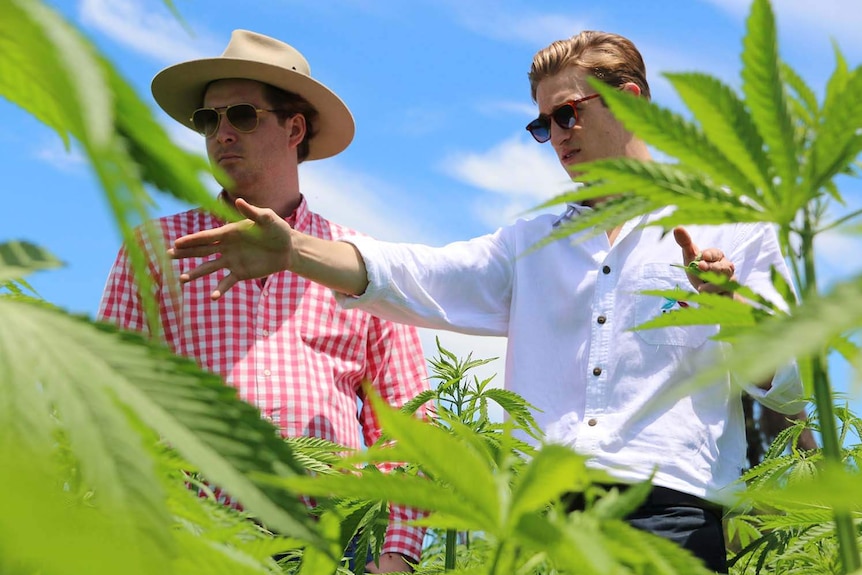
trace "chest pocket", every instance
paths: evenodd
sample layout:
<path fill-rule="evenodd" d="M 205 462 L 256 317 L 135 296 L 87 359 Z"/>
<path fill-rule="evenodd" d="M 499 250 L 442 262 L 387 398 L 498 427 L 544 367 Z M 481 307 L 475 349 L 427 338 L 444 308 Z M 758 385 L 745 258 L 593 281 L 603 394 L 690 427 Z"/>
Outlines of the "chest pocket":
<path fill-rule="evenodd" d="M 684 271 L 667 263 L 649 263 L 641 266 L 640 277 L 638 281 L 635 308 L 635 326 L 640 325 L 667 313 L 671 313 L 680 309 L 680 303 L 660 296 L 642 294 L 641 291 L 682 289 L 695 293 Z M 646 343 L 652 345 L 667 345 L 691 348 L 701 347 L 711 336 L 718 334 L 718 325 L 696 325 L 694 326 L 673 326 L 655 329 L 641 330 L 634 332 Z"/>

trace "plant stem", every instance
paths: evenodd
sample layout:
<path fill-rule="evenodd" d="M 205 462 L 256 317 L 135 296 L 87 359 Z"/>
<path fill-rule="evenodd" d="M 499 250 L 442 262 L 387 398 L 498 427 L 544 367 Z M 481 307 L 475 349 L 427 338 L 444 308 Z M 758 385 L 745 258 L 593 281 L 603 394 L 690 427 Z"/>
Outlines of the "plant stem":
<path fill-rule="evenodd" d="M 454 570 L 456 557 L 457 534 L 456 530 L 450 529 L 446 531 L 445 558 L 445 570 L 448 571 Z"/>
<path fill-rule="evenodd" d="M 826 462 L 832 462 L 840 466 L 842 460 L 841 451 L 833 407 L 829 378 L 824 365 L 823 358 L 819 357 L 812 358 L 812 365 L 815 402 L 819 415 L 824 458 Z M 852 516 L 848 511 L 834 511 L 836 535 L 839 546 L 839 555 L 842 563 L 843 573 L 856 573 L 861 567 L 856 531 Z"/>
<path fill-rule="evenodd" d="M 840 466 L 842 461 L 841 447 L 833 405 L 833 400 L 826 359 L 821 353 L 811 357 L 814 400 L 819 415 L 824 461 Z M 851 514 L 845 511 L 834 511 L 834 518 L 841 562 L 844 574 L 856 572 L 861 566 L 855 528 Z M 813 243 L 814 235 L 811 224 L 810 215 L 806 209 L 803 232 L 801 236 L 801 252 L 804 258 L 805 276 L 805 283 L 802 287 L 803 299 L 816 294 L 816 272 L 814 262 L 814 248 Z"/>

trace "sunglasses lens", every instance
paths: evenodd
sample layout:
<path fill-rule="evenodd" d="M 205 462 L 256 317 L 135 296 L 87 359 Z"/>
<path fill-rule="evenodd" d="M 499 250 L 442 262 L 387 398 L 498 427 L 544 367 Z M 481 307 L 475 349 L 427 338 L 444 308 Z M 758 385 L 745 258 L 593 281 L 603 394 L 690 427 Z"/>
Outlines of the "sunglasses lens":
<path fill-rule="evenodd" d="M 196 131 L 206 136 L 211 136 L 218 130 L 219 116 L 217 111 L 211 108 L 203 108 L 195 111 L 192 116 L 192 121 Z"/>
<path fill-rule="evenodd" d="M 547 142 L 550 138 L 550 125 L 547 118 L 537 118 L 528 124 L 526 128 L 531 134 L 537 142 L 542 143 Z"/>
<path fill-rule="evenodd" d="M 258 126 L 258 113 L 254 106 L 250 104 L 239 104 L 230 107 L 225 111 L 228 120 L 238 131 L 245 132 L 251 132 Z"/>
<path fill-rule="evenodd" d="M 566 104 L 553 111 L 552 116 L 557 125 L 564 129 L 570 129 L 574 127 L 577 122 L 577 113 L 575 107 L 571 104 Z"/>

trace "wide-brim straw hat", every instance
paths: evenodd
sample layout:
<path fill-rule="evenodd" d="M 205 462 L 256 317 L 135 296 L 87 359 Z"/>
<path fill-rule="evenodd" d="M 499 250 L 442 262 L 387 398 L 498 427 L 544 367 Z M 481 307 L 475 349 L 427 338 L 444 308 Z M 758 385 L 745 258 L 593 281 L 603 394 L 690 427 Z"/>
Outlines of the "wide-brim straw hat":
<path fill-rule="evenodd" d="M 316 133 L 309 142 L 309 160 L 330 157 L 344 150 L 352 141 L 355 130 L 354 120 L 348 108 L 337 95 L 321 83 L 311 77 L 309 64 L 302 54 L 288 44 L 267 36 L 244 30 L 235 30 L 226 49 L 220 57 L 194 60 L 173 65 L 159 72 L 152 81 L 151 88 L 155 100 L 165 112 L 184 126 L 194 129 L 191 119 L 193 112 L 202 106 L 205 90 L 210 82 L 225 79 L 249 79 L 265 83 L 302 96 L 317 110 Z"/>

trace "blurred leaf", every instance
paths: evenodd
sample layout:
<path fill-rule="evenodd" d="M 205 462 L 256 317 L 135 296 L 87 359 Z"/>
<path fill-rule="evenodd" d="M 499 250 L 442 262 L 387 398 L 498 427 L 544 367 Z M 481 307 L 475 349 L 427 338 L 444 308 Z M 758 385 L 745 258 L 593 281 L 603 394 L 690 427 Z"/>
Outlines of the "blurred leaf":
<path fill-rule="evenodd" d="M 33 271 L 48 269 L 63 266 L 62 262 L 46 250 L 32 243 L 14 241 L 0 244 L 0 283 L 12 280 L 19 280 Z"/>
<path fill-rule="evenodd" d="M 517 522 L 522 515 L 541 510 L 567 492 L 578 490 L 588 483 L 588 476 L 585 463 L 587 458 L 577 454 L 568 447 L 550 444 L 542 447 L 536 454 L 521 473 L 514 484 L 508 516 L 510 521 Z"/>
<path fill-rule="evenodd" d="M 45 575 L 109 575 L 126 572 L 131 575 L 173 574 L 172 559 L 177 550 L 168 535 L 170 521 L 162 504 L 152 501 L 139 506 L 132 501 L 110 513 L 101 505 L 95 505 L 62 487 L 62 473 L 47 454 L 30 451 L 23 443 L 15 443 L 7 427 L 4 413 L 4 436 L 0 443 L 0 486 L 0 504 L 4 512 L 0 515 L 0 573 L 39 573 Z M 113 472 L 109 479 L 122 480 L 121 476 Z M 102 500 L 103 492 L 97 492 L 97 501 Z M 157 509 L 142 509 L 157 504 Z M 139 468 L 144 466 L 128 461 Z"/>
<path fill-rule="evenodd" d="M 118 332 L 110 326 L 93 324 L 38 305 L 0 300 L 0 363 L 2 367 L 0 413 L 6 439 L 26 442 L 43 453 L 55 425 L 67 432 L 71 449 L 80 466 L 82 483 L 92 488 L 106 511 L 125 518 L 133 508 L 142 531 L 158 533 L 163 530 L 161 494 L 154 479 L 151 461 L 142 450 L 138 434 L 130 427 L 125 409 L 161 435 L 211 479 L 271 527 L 311 542 L 319 541 L 304 505 L 292 495 L 257 485 L 247 477 L 253 472 L 287 475 L 303 472 L 274 426 L 261 419 L 256 408 L 237 399 L 236 390 L 223 384 L 218 377 L 201 371 L 193 362 L 175 356 L 161 346 L 149 345 L 138 335 Z"/>

